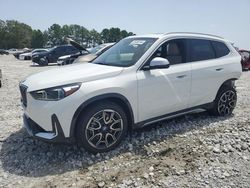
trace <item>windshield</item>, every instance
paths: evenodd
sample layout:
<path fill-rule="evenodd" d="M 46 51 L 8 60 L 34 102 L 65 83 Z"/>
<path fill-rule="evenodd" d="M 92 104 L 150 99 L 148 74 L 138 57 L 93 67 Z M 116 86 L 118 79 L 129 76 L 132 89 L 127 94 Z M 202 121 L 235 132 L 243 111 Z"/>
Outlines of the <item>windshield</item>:
<path fill-rule="evenodd" d="M 135 64 L 142 56 L 151 46 L 157 39 L 155 38 L 127 38 L 122 40 L 112 47 L 107 51 L 102 54 L 93 61 L 93 63 L 106 65 L 113 66 L 127 67 Z"/>
<path fill-rule="evenodd" d="M 54 46 L 54 47 L 49 49 L 48 51 L 50 52 L 57 48 L 59 46 Z"/>
<path fill-rule="evenodd" d="M 99 45 L 95 47 L 90 49 L 89 51 L 91 54 L 95 54 L 96 53 L 101 49 L 105 47 L 107 45 Z"/>

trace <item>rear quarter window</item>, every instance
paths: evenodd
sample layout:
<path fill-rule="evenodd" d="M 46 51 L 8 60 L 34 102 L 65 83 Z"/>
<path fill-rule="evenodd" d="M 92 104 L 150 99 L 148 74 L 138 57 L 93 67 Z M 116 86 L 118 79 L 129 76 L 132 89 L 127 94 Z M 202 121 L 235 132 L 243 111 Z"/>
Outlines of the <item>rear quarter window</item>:
<path fill-rule="evenodd" d="M 212 44 L 214 48 L 216 55 L 217 59 L 218 58 L 228 55 L 230 52 L 230 51 L 227 46 L 223 43 L 222 42 L 212 41 Z"/>

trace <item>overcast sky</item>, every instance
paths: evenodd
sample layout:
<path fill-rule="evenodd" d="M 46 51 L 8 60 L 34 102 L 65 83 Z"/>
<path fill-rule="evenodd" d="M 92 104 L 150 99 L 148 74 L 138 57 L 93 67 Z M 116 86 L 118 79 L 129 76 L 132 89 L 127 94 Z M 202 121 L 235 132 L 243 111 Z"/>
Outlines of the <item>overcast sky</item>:
<path fill-rule="evenodd" d="M 103 28 L 117 27 L 131 31 L 137 34 L 158 33 L 163 33 L 177 31 L 187 31 L 208 33 L 222 36 L 234 42 L 238 47 L 250 50 L 250 0 L 0 0 L 0 20 L 14 19 L 25 23 L 36 29 L 44 30 L 54 23 L 62 24 L 78 24 L 84 26 L 88 29 L 95 29 L 100 32 Z"/>

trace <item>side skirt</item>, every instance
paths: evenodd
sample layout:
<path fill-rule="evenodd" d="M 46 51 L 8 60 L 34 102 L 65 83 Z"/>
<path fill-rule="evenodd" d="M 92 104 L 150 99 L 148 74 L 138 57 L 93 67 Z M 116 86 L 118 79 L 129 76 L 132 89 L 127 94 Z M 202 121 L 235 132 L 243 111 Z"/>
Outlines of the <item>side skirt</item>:
<path fill-rule="evenodd" d="M 203 112 L 212 108 L 213 108 L 214 104 L 213 102 L 211 103 L 209 103 L 186 109 L 171 113 L 160 116 L 153 118 L 151 118 L 147 120 L 139 122 L 134 124 L 133 128 L 136 129 L 142 128 L 149 125 L 153 124 L 157 122 L 165 120 L 170 119 L 181 116 L 188 114 L 194 113 L 198 113 Z"/>

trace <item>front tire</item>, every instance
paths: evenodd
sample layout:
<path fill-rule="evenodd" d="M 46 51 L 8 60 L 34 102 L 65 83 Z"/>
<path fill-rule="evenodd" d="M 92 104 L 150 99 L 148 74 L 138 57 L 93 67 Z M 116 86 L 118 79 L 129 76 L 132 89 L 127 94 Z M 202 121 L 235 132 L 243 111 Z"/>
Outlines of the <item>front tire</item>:
<path fill-rule="evenodd" d="M 39 65 L 44 66 L 48 66 L 48 59 L 46 58 L 40 58 L 39 63 Z"/>
<path fill-rule="evenodd" d="M 126 135 L 128 128 L 126 113 L 124 111 L 120 106 L 115 103 L 111 102 L 102 102 L 90 107 L 82 113 L 82 116 L 78 122 L 76 132 L 76 136 L 78 145 L 84 147 L 88 151 L 92 153 L 100 153 L 109 151 L 115 148 L 119 145 Z"/>
<path fill-rule="evenodd" d="M 233 87 L 225 86 L 219 91 L 214 102 L 214 106 L 213 109 L 210 110 L 211 113 L 216 116 L 227 116 L 231 115 L 236 105 L 237 101 L 237 95 L 236 91 Z"/>

